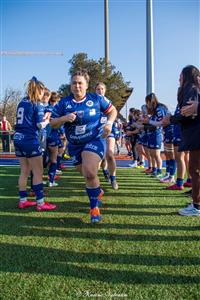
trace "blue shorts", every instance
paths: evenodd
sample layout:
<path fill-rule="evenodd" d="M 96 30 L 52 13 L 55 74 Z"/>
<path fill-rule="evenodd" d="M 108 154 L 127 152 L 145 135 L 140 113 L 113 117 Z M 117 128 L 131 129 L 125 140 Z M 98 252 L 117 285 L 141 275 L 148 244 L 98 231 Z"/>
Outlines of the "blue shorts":
<path fill-rule="evenodd" d="M 139 144 L 140 144 L 146 147 L 148 146 L 148 136 L 146 132 L 143 132 L 139 134 L 138 143 Z"/>
<path fill-rule="evenodd" d="M 24 157 L 29 158 L 39 156 L 43 155 L 42 154 L 42 149 L 40 145 L 38 140 L 32 139 L 34 140 L 14 140 L 15 153 L 17 157 Z"/>
<path fill-rule="evenodd" d="M 170 126 L 167 126 L 164 130 L 164 143 L 167 144 L 172 144 L 173 142 L 174 135 L 173 128 L 167 128 Z"/>
<path fill-rule="evenodd" d="M 71 158 L 74 165 L 79 165 L 82 163 L 82 159 L 81 155 L 83 151 L 87 151 L 95 153 L 99 155 L 102 160 L 104 156 L 106 148 L 106 140 L 101 138 L 97 138 L 85 144 L 74 145 L 69 143 L 68 146 L 68 152 Z"/>
<path fill-rule="evenodd" d="M 174 128 L 174 133 L 173 142 L 174 146 L 179 146 L 179 145 L 181 141 L 181 129 L 179 125 L 176 125 Z"/>
<path fill-rule="evenodd" d="M 154 131 L 150 133 L 148 133 L 148 143 L 147 147 L 150 149 L 161 149 L 162 141 L 162 133 L 159 132 L 159 133 L 155 131 Z"/>
<path fill-rule="evenodd" d="M 48 137 L 47 142 L 47 146 L 54 147 L 59 146 L 61 142 L 61 141 L 58 137 L 54 138 L 56 137 Z"/>

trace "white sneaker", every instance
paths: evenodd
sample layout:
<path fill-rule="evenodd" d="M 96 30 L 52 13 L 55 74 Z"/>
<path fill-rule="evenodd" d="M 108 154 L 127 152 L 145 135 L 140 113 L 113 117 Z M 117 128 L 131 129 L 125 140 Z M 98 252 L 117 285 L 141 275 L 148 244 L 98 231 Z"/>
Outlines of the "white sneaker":
<path fill-rule="evenodd" d="M 166 173 L 160 180 L 162 181 L 168 178 L 169 178 L 169 173 Z"/>
<path fill-rule="evenodd" d="M 137 166 L 137 162 L 132 163 L 134 164 L 129 164 L 129 167 L 136 168 Z"/>
<path fill-rule="evenodd" d="M 114 190 L 118 190 L 119 186 L 118 188 L 118 184 L 116 180 L 115 179 L 112 183 L 111 181 L 111 185 Z"/>
<path fill-rule="evenodd" d="M 165 183 L 175 183 L 175 178 L 173 177 L 168 176 L 170 177 L 161 178 L 160 181 L 160 182 Z"/>
<path fill-rule="evenodd" d="M 178 213 L 183 216 L 199 216 L 200 218 L 200 209 L 196 209 L 193 204 L 189 204 L 188 206 L 184 208 L 179 210 Z"/>
<path fill-rule="evenodd" d="M 56 170 L 56 175 L 61 175 L 62 173 L 62 171 L 60 170 Z"/>
<path fill-rule="evenodd" d="M 54 182 L 53 183 L 49 182 L 49 187 L 54 187 L 58 186 L 58 183 Z"/>

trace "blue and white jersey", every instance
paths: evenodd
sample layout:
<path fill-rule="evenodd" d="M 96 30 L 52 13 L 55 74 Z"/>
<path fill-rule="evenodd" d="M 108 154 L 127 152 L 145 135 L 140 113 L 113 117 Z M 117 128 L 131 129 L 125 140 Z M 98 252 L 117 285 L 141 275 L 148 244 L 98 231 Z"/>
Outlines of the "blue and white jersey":
<path fill-rule="evenodd" d="M 19 104 L 18 105 L 16 115 L 15 136 L 17 137 L 16 133 L 17 135 L 18 133 L 18 137 L 21 136 L 21 138 L 31 139 L 38 138 L 38 134 L 39 132 L 37 124 L 41 123 L 43 121 L 44 113 L 44 106 L 40 104 L 35 104 L 31 102 L 28 98 L 23 98 Z"/>
<path fill-rule="evenodd" d="M 156 110 L 154 114 L 150 116 L 149 120 L 152 121 L 156 122 L 160 122 L 163 118 L 163 117 L 167 115 L 168 111 L 168 109 L 164 106 L 162 104 L 158 104 L 156 108 Z M 161 132 L 162 130 L 162 126 L 158 126 L 156 129 L 157 132 Z"/>
<path fill-rule="evenodd" d="M 120 134 L 120 132 L 117 121 L 114 121 L 113 125 L 112 126 L 111 132 L 108 137 L 117 138 Z M 102 125 L 102 127 L 106 124 L 108 119 L 106 115 L 102 113 L 100 121 Z"/>
<path fill-rule="evenodd" d="M 69 142 L 70 143 L 75 145 L 79 144 L 83 144 L 88 142 L 97 137 L 101 137 L 103 130 L 102 125 L 100 121 L 102 113 L 106 113 L 110 109 L 112 105 L 111 101 L 104 97 L 100 96 L 96 94 L 86 94 L 85 98 L 81 101 L 77 102 L 77 101 L 73 99 L 73 95 L 68 96 L 61 99 L 54 107 L 52 114 L 52 118 L 56 118 L 72 113 L 76 113 L 76 117 L 75 121 L 71 123 L 67 122 L 64 124 L 66 137 Z"/>

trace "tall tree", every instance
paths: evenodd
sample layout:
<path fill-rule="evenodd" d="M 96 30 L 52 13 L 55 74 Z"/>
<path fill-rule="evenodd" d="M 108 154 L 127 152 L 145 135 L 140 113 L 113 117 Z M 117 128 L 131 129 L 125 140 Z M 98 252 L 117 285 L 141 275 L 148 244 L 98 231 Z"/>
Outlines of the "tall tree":
<path fill-rule="evenodd" d="M 87 53 L 80 53 L 73 55 L 72 59 L 68 60 L 71 65 L 69 72 L 70 77 L 76 70 L 80 69 L 86 69 L 90 77 L 90 81 L 89 85 L 88 92 L 94 92 L 96 84 L 101 81 L 105 83 L 107 88 L 106 96 L 111 99 L 114 105 L 121 108 L 122 99 L 127 92 L 127 90 L 133 90 L 129 87 L 130 83 L 129 82 L 125 82 L 121 73 L 121 72 L 115 70 L 115 66 L 110 64 L 106 67 L 105 59 L 100 58 L 98 61 L 92 59 L 88 59 Z M 69 95 L 70 93 L 70 84 L 62 84 L 59 89 L 59 93 L 64 96 Z"/>
<path fill-rule="evenodd" d="M 17 106 L 21 98 L 21 92 L 12 88 L 7 88 L 5 91 L 3 96 L 1 100 L 0 101 L 0 114 L 1 116 L 5 115 L 10 123 L 11 123 L 12 127 L 14 126 L 16 119 L 16 112 Z"/>

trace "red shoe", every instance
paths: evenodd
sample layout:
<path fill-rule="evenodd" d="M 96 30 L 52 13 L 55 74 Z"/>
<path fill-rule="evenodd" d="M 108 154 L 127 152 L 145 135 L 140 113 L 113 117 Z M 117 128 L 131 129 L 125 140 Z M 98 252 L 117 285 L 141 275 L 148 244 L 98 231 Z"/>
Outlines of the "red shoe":
<path fill-rule="evenodd" d="M 41 205 L 37 205 L 37 211 L 47 211 L 56 209 L 56 205 L 46 202 L 45 202 Z"/>
<path fill-rule="evenodd" d="M 54 180 L 56 180 L 56 181 L 60 179 L 60 177 L 56 175 L 54 176 Z M 50 180 L 50 177 L 48 175 L 48 180 Z"/>
<path fill-rule="evenodd" d="M 152 173 L 152 168 L 149 168 L 144 171 L 147 175 L 148 174 Z"/>
<path fill-rule="evenodd" d="M 36 205 L 38 203 L 31 201 L 27 200 L 24 202 L 19 202 L 18 207 L 18 208 L 23 209 L 27 207 L 31 207 Z"/>
<path fill-rule="evenodd" d="M 182 190 L 185 188 L 182 186 L 177 186 L 177 184 L 172 185 L 165 188 L 168 190 Z"/>
<path fill-rule="evenodd" d="M 185 187 L 187 187 L 191 188 L 192 187 L 192 183 L 190 182 L 186 182 L 182 185 Z"/>

